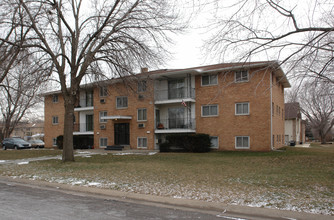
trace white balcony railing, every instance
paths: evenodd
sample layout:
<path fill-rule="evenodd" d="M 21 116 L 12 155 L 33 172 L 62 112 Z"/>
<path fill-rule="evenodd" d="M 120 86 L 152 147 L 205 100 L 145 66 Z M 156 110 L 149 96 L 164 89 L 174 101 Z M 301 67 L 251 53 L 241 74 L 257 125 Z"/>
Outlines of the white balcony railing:
<path fill-rule="evenodd" d="M 185 118 L 175 118 L 171 119 L 161 119 L 157 121 L 156 122 L 156 129 L 159 130 L 167 130 L 176 129 L 195 130 L 196 128 L 196 122 L 194 118 L 189 119 Z"/>
<path fill-rule="evenodd" d="M 171 90 L 155 90 L 155 101 L 162 101 L 171 100 L 190 99 L 188 98 L 194 99 L 195 97 L 195 89 L 193 88 L 189 88 L 183 87 L 185 88 L 179 88 Z"/>

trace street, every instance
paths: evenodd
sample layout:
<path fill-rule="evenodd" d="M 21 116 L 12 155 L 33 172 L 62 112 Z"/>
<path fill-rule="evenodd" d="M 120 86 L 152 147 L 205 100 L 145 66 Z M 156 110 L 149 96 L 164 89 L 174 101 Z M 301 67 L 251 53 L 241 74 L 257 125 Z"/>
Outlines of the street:
<path fill-rule="evenodd" d="M 89 190 L 78 191 L 67 187 L 64 187 L 60 184 L 55 186 L 37 185 L 35 182 L 11 180 L 7 178 L 0 178 L 0 215 L 2 220 L 13 219 L 18 220 L 23 219 L 27 220 L 34 219 L 45 219 L 50 220 L 63 219 L 70 220 L 78 219 L 121 220 L 137 219 L 141 220 L 146 219 L 206 219 L 255 220 L 273 220 L 320 219 L 332 219 L 331 216 L 302 214 L 302 213 L 281 212 L 274 214 L 277 211 L 268 209 L 253 211 L 242 208 L 238 212 L 224 209 L 215 209 L 205 208 L 201 206 L 187 206 L 177 205 L 173 203 L 167 204 L 158 201 L 154 202 L 146 201 L 139 198 L 135 199 L 124 197 L 116 197 L 105 194 L 90 193 Z"/>
<path fill-rule="evenodd" d="M 50 190 L 43 188 L 24 186 L 25 185 L 10 182 L 6 183 L 0 182 L 1 212 L 1 219 L 84 219 L 226 219 L 217 215 L 220 213 L 210 214 L 193 211 L 184 210 L 140 204 L 140 202 L 129 202 L 119 201 L 112 199 L 105 199 L 90 195 L 75 195 L 70 193 L 55 189 Z"/>

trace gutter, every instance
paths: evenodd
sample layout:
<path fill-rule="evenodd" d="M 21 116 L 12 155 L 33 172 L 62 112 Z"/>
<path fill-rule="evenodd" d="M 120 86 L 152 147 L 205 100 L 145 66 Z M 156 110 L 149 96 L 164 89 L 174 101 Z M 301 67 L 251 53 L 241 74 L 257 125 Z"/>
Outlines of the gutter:
<path fill-rule="evenodd" d="M 271 150 L 274 150 L 273 145 L 273 137 L 272 139 L 273 133 L 273 107 L 272 102 L 273 104 L 272 93 L 272 75 L 274 74 L 270 73 L 270 110 L 271 108 L 270 115 L 270 134 Z"/>

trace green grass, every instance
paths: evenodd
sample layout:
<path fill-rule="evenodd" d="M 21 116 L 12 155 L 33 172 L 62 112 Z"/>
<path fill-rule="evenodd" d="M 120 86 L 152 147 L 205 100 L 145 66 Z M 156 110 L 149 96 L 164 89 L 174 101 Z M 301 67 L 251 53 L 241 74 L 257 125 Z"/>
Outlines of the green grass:
<path fill-rule="evenodd" d="M 240 196 L 246 203 L 250 203 L 259 195 L 269 197 L 267 207 L 284 207 L 288 201 L 299 206 L 310 206 L 314 209 L 328 207 L 334 196 L 334 145 L 324 145 L 315 144 L 310 148 L 285 147 L 282 151 L 272 152 L 221 152 L 199 153 L 160 153 L 152 156 L 134 155 L 117 156 L 112 154 L 102 155 L 95 155 L 89 158 L 81 157 L 76 157 L 76 163 L 64 163 L 59 160 L 33 162 L 23 166 L 15 165 L 1 167 L 0 175 L 19 176 L 27 178 L 37 177 L 42 180 L 50 181 L 61 180 L 66 183 L 74 179 L 94 182 L 95 181 L 103 183 L 108 188 L 125 191 L 130 191 L 168 196 L 180 195 L 186 198 L 196 198 L 213 201 L 235 202 L 235 196 Z M 2 154 L 7 152 L 1 151 L 0 158 L 4 158 Z M 328 211 L 334 213 L 334 206 Z"/>
<path fill-rule="evenodd" d="M 23 150 L 0 150 L 0 160 L 12 160 L 19 159 L 32 158 L 46 156 L 52 156 L 61 155 L 61 151 L 57 150 L 41 149 L 27 149 Z"/>

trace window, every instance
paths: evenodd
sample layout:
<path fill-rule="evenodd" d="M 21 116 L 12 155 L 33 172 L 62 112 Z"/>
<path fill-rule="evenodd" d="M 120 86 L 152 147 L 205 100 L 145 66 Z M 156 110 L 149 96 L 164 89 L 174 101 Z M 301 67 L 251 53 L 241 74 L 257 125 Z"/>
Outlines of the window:
<path fill-rule="evenodd" d="M 138 84 L 138 92 L 145 92 L 147 87 L 146 82 L 145 80 L 141 80 L 143 81 L 139 81 Z"/>
<path fill-rule="evenodd" d="M 202 106 L 202 115 L 203 117 L 214 116 L 218 116 L 218 105 L 204 105 L 206 106 Z"/>
<path fill-rule="evenodd" d="M 53 95 L 52 99 L 53 103 L 58 103 L 58 95 Z"/>
<path fill-rule="evenodd" d="M 235 141 L 235 148 L 238 149 L 249 149 L 249 136 L 236 136 Z"/>
<path fill-rule="evenodd" d="M 236 103 L 235 106 L 235 114 L 238 115 L 249 115 L 249 103 L 247 102 L 243 103 Z"/>
<path fill-rule="evenodd" d="M 137 140 L 137 147 L 140 148 L 147 148 L 147 138 L 145 137 L 138 137 Z"/>
<path fill-rule="evenodd" d="M 219 140 L 217 136 L 212 136 L 211 138 L 210 136 L 211 144 L 211 148 L 218 149 L 219 147 L 219 141 L 217 140 Z"/>
<path fill-rule="evenodd" d="M 272 135 L 272 142 L 274 148 L 275 145 L 275 135 Z"/>
<path fill-rule="evenodd" d="M 146 121 L 147 119 L 147 112 L 146 108 L 141 108 L 143 109 L 138 109 L 137 112 L 137 121 Z"/>
<path fill-rule="evenodd" d="M 53 138 L 53 144 L 51 145 L 56 146 L 57 146 L 57 138 Z"/>
<path fill-rule="evenodd" d="M 248 75 L 248 71 L 246 70 L 241 70 L 243 71 L 239 71 L 235 72 L 235 82 L 245 82 L 249 80 L 248 77 L 249 79 Z"/>
<path fill-rule="evenodd" d="M 105 85 L 104 87 L 100 87 L 100 97 L 106 97 L 108 94 L 108 89 Z"/>
<path fill-rule="evenodd" d="M 52 116 L 52 124 L 58 124 L 59 123 L 58 120 L 58 116 Z"/>
<path fill-rule="evenodd" d="M 100 148 L 103 147 L 107 147 L 108 138 L 101 137 L 100 140 Z"/>
<path fill-rule="evenodd" d="M 202 78 L 202 86 L 217 85 L 218 83 L 218 77 L 217 77 L 218 75 L 216 74 L 214 75 L 203 75 Z"/>
<path fill-rule="evenodd" d="M 124 96 L 120 96 L 122 97 L 117 97 L 116 100 L 116 108 L 118 109 L 127 108 L 128 106 L 128 97 Z"/>
<path fill-rule="evenodd" d="M 102 119 L 102 117 L 107 116 L 107 111 L 100 111 L 99 114 L 99 122 L 102 123 L 106 123 L 107 121 L 107 119 Z"/>

